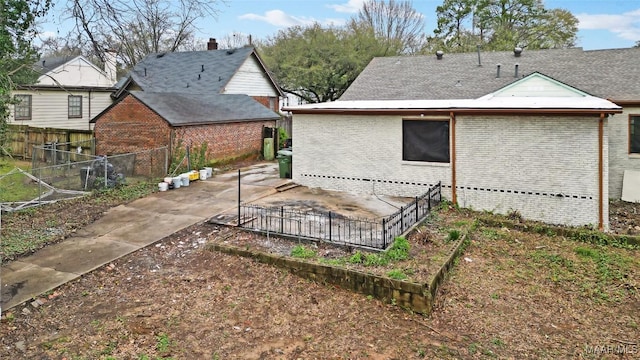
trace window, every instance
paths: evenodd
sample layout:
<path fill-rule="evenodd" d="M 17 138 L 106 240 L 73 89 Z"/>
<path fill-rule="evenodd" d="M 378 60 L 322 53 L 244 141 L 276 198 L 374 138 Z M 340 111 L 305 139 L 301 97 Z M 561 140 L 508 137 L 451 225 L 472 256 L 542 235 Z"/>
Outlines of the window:
<path fill-rule="evenodd" d="M 68 117 L 71 118 L 81 118 L 82 116 L 82 96 L 76 96 L 70 95 L 68 98 Z"/>
<path fill-rule="evenodd" d="M 640 154 L 640 115 L 629 115 L 629 153 Z"/>
<path fill-rule="evenodd" d="M 403 120 L 403 160 L 410 161 L 450 163 L 450 152 L 449 121 L 433 120 Z"/>
<path fill-rule="evenodd" d="M 30 95 L 15 95 L 14 99 L 16 100 L 14 107 L 14 116 L 15 120 L 31 120 L 32 116 L 31 104 L 32 96 Z"/>

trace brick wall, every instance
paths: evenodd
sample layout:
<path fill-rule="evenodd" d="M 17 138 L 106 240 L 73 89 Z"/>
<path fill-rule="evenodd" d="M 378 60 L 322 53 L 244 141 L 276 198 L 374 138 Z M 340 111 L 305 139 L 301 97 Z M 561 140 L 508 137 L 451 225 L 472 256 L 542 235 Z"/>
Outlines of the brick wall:
<path fill-rule="evenodd" d="M 260 121 L 256 122 L 241 122 L 179 127 L 175 129 L 175 137 L 176 141 L 181 140 L 183 145 L 198 146 L 205 142 L 208 144 L 207 155 L 209 159 L 230 157 L 260 151 L 262 147 L 262 131 L 263 127 L 275 127 L 275 121 Z"/>
<path fill-rule="evenodd" d="M 279 102 L 279 98 L 277 97 L 261 96 L 252 96 L 252 98 L 266 107 L 277 113 L 279 112 L 280 108 Z M 271 106 L 273 103 L 273 107 Z"/>
<path fill-rule="evenodd" d="M 622 194 L 622 187 L 624 170 L 640 170 L 640 154 L 628 154 L 629 146 L 629 114 L 640 115 L 640 107 L 625 107 L 623 114 L 617 114 L 611 117 L 609 123 L 610 138 L 609 145 L 609 164 L 610 168 L 609 197 L 616 199 L 620 199 Z"/>
<path fill-rule="evenodd" d="M 173 128 L 162 118 L 131 95 L 127 97 L 113 107 L 100 118 L 95 125 L 96 153 L 109 155 L 136 152 L 146 149 L 151 149 L 170 145 L 172 133 L 176 144 L 178 140 L 182 140 L 182 145 L 200 145 L 204 142 L 208 142 L 208 158 L 215 158 L 230 157 L 260 151 L 262 147 L 262 126 L 275 127 L 275 121 L 241 122 L 177 127 Z"/>
<path fill-rule="evenodd" d="M 459 116 L 457 120 L 456 132 L 457 196 L 460 205 L 475 209 L 506 213 L 516 209 L 526 218 L 557 224 L 576 225 L 597 224 L 598 220 L 598 117 L 467 117 Z M 442 181 L 444 197 L 451 198 L 451 165 L 402 161 L 402 116 L 294 115 L 293 130 L 296 134 L 292 166 L 294 180 L 303 185 L 330 189 L 402 196 L 413 196 L 424 192 L 432 184 Z M 608 199 L 608 181 L 605 172 L 604 195 Z M 605 221 L 608 225 L 607 207 L 605 202 Z M 606 170 L 607 150 L 605 146 L 604 155 Z M 608 136 L 605 130 L 605 145 Z"/>
<path fill-rule="evenodd" d="M 526 218 L 541 220 L 553 224 L 573 225 L 598 224 L 598 117 L 558 117 L 528 116 L 492 117 L 458 117 L 456 130 L 457 140 L 457 187 L 458 203 L 462 206 L 504 214 L 516 209 Z M 604 198 L 608 200 L 606 174 L 604 180 Z M 605 146 L 603 155 L 606 169 L 607 152 Z M 607 138 L 605 133 L 604 144 Z"/>
<path fill-rule="evenodd" d="M 132 96 L 128 95 L 120 102 L 115 105 L 100 117 L 96 123 L 94 129 L 96 141 L 96 154 L 104 154 L 108 155 L 135 152 L 145 149 L 151 149 L 169 145 L 171 129 L 169 124 L 145 105 Z"/>

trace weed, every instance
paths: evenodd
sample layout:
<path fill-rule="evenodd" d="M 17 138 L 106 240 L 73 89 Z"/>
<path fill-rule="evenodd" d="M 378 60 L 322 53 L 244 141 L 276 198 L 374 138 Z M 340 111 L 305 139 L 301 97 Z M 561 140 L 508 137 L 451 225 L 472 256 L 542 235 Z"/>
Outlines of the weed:
<path fill-rule="evenodd" d="M 140 354 L 139 356 L 138 354 L 138 360 L 150 360 L 150 357 L 148 355 L 144 354 Z"/>
<path fill-rule="evenodd" d="M 502 339 L 495 337 L 497 338 L 493 338 L 491 341 L 493 344 L 499 347 L 501 347 L 505 345 L 504 341 Z"/>
<path fill-rule="evenodd" d="M 15 320 L 15 316 L 14 314 L 9 312 L 10 313 L 6 313 L 4 320 L 9 323 L 13 323 Z"/>
<path fill-rule="evenodd" d="M 231 290 L 231 286 L 230 285 L 226 285 L 223 287 L 223 291 L 228 292 Z"/>
<path fill-rule="evenodd" d="M 372 295 L 367 295 L 366 299 L 367 297 L 367 301 L 368 299 L 370 301 L 374 299 Z"/>
<path fill-rule="evenodd" d="M 457 240 L 461 237 L 461 233 L 460 230 L 456 229 L 452 229 L 450 230 L 449 230 L 447 238 L 446 237 L 446 242 L 452 242 Z"/>
<path fill-rule="evenodd" d="M 361 252 L 359 251 L 358 251 L 350 257 L 348 261 L 349 263 L 354 264 L 359 264 L 363 262 L 363 256 Z"/>
<path fill-rule="evenodd" d="M 478 344 L 476 343 L 472 343 L 468 346 L 468 350 L 471 355 L 472 355 L 478 352 Z"/>
<path fill-rule="evenodd" d="M 490 295 L 491 299 L 495 300 L 499 299 L 499 295 L 497 293 L 493 293 Z"/>
<path fill-rule="evenodd" d="M 113 341 L 109 341 L 106 346 L 101 352 L 100 354 L 103 355 L 111 355 L 116 348 L 117 346 L 117 342 Z"/>
<path fill-rule="evenodd" d="M 167 334 L 165 333 L 160 333 L 156 338 L 157 342 L 156 344 L 156 348 L 160 353 L 164 353 L 168 352 L 171 342 Z"/>
<path fill-rule="evenodd" d="M 417 354 L 418 357 L 423 358 L 426 356 L 426 353 L 424 349 L 418 349 Z"/>
<path fill-rule="evenodd" d="M 311 249 L 307 249 L 305 246 L 301 245 L 296 245 L 291 251 L 291 256 L 297 258 L 304 258 L 302 259 L 312 258 L 316 256 L 316 252 Z"/>
<path fill-rule="evenodd" d="M 319 260 L 323 263 L 334 266 L 341 266 L 345 265 L 348 260 L 343 259 L 345 258 L 329 259 L 322 258 Z"/>
<path fill-rule="evenodd" d="M 385 257 L 381 256 L 377 254 L 365 254 L 365 258 L 364 263 L 365 266 L 383 266 L 388 264 L 388 259 Z"/>
<path fill-rule="evenodd" d="M 401 270 L 397 269 L 392 269 L 394 270 L 390 270 L 387 274 L 390 278 L 398 280 L 402 280 L 407 279 L 407 275 Z"/>
<path fill-rule="evenodd" d="M 385 257 L 390 260 L 399 261 L 407 259 L 409 256 L 410 245 L 406 238 L 402 237 L 396 237 L 392 245 L 389 249 L 385 254 Z"/>

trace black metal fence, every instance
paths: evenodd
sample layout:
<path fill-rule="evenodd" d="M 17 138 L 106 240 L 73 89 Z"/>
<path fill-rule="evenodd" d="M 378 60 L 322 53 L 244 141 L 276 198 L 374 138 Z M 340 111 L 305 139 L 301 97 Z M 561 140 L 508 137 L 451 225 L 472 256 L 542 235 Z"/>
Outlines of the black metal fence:
<path fill-rule="evenodd" d="M 382 222 L 384 244 L 390 244 L 395 238 L 403 233 L 412 226 L 428 216 L 434 204 L 441 202 L 441 181 L 432 187 L 424 194 L 415 198 L 413 202 L 399 209 L 399 211 L 383 219 Z"/>
<path fill-rule="evenodd" d="M 239 226 L 249 230 L 276 235 L 282 235 L 302 239 L 320 240 L 337 244 L 375 249 L 386 249 L 396 237 L 400 235 L 416 223 L 426 218 L 434 205 L 441 201 L 441 184 L 438 183 L 408 205 L 401 207 L 399 211 L 379 221 L 346 217 L 332 212 L 324 213 L 294 210 L 283 207 L 263 207 L 252 205 L 240 205 L 239 213 L 240 217 Z"/>

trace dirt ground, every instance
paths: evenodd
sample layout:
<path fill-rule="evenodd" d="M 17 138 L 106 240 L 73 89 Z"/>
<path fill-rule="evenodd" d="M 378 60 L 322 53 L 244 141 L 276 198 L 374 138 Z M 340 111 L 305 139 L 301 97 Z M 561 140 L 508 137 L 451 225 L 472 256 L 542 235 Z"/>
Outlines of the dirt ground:
<path fill-rule="evenodd" d="M 440 289 L 432 317 L 425 317 L 377 300 L 332 286 L 301 279 L 287 272 L 247 259 L 204 250 L 209 241 L 229 241 L 224 228 L 202 222 L 164 239 L 160 242 L 112 263 L 4 314 L 0 326 L 0 359 L 402 359 L 547 358 L 626 359 L 639 358 L 640 260 L 638 250 L 598 247 L 558 237 L 480 226 L 472 230 L 472 241 L 449 278 Z M 419 256 L 431 256 L 452 229 L 469 229 L 474 222 L 473 213 L 446 208 L 410 239 L 412 258 L 405 263 L 392 265 L 417 274 L 433 271 Z M 612 222 L 622 234 L 634 231 L 640 224 L 636 205 L 612 208 Z M 232 238 L 240 244 L 258 247 L 266 240 L 251 234 L 238 234 Z M 320 246 L 316 249 L 320 255 L 343 256 L 337 250 Z M 284 251 L 280 240 L 269 239 L 267 249 Z"/>

